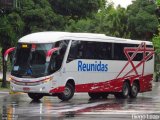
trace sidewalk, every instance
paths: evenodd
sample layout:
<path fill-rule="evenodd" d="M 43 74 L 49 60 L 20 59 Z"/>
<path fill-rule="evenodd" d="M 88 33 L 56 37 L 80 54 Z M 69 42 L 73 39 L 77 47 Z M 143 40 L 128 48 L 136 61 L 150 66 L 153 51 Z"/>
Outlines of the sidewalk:
<path fill-rule="evenodd" d="M 10 94 L 10 91 L 8 90 L 9 91 L 5 90 L 0 90 L 0 94 Z"/>

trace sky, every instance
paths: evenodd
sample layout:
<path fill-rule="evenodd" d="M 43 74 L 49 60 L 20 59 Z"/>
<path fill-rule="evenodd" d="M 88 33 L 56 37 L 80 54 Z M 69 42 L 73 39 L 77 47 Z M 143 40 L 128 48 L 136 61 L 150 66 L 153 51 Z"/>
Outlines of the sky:
<path fill-rule="evenodd" d="M 119 4 L 123 7 L 125 8 L 130 4 L 132 3 L 132 0 L 111 0 L 109 1 L 113 1 L 115 7 L 119 5 Z"/>

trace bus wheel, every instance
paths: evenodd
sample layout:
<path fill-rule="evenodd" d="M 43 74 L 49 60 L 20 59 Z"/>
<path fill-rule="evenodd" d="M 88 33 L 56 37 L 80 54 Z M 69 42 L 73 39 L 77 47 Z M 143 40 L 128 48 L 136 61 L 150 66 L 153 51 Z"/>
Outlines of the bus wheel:
<path fill-rule="evenodd" d="M 132 98 L 136 98 L 138 94 L 139 88 L 138 84 L 135 82 L 134 82 L 131 88 L 131 90 L 129 96 Z"/>
<path fill-rule="evenodd" d="M 103 93 L 102 91 L 101 96 L 103 99 L 107 99 L 108 95 L 108 93 L 104 92 Z"/>
<path fill-rule="evenodd" d="M 28 93 L 28 96 L 35 101 L 37 101 L 41 99 L 42 97 L 43 99 L 43 95 L 39 93 Z"/>
<path fill-rule="evenodd" d="M 63 101 L 67 101 L 71 99 L 73 96 L 75 91 L 73 86 L 69 83 L 67 83 L 65 87 L 65 89 L 63 93 L 58 94 L 58 98 Z"/>
<path fill-rule="evenodd" d="M 116 98 L 123 98 L 123 99 L 127 98 L 130 92 L 130 87 L 128 83 L 129 82 L 124 82 L 123 86 L 122 87 L 122 92 L 118 93 L 116 93 L 114 94 Z"/>
<path fill-rule="evenodd" d="M 89 92 L 88 94 L 91 99 L 97 99 L 101 97 L 101 93 L 91 93 Z"/>

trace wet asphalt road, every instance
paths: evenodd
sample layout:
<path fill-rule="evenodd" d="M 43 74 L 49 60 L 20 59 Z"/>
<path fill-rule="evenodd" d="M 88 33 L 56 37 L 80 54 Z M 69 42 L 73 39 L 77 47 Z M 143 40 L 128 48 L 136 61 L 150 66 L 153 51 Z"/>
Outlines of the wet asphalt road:
<path fill-rule="evenodd" d="M 45 97 L 40 101 L 36 102 L 32 101 L 31 100 L 27 95 L 28 94 L 18 94 L 14 95 L 4 94 L 0 94 L 0 118 L 3 120 L 66 120 L 70 119 L 74 120 L 78 120 L 82 119 L 87 120 L 141 120 L 145 119 L 156 120 L 160 120 L 160 83 L 154 83 L 154 87 L 152 92 L 150 92 L 137 95 L 139 96 L 135 99 L 115 99 L 114 96 L 110 95 L 108 99 L 90 100 L 87 94 L 75 94 L 74 98 L 68 102 L 61 102 L 58 98 L 54 97 Z"/>

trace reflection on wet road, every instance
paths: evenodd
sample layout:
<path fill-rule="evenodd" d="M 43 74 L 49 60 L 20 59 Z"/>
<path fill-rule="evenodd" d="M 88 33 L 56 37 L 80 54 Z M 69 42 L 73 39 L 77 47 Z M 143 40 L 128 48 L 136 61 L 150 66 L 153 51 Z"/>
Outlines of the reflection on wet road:
<path fill-rule="evenodd" d="M 27 120 L 31 119 L 38 120 L 51 120 L 56 119 L 60 120 L 64 119 L 66 120 L 71 118 L 75 120 L 76 119 L 82 119 L 91 120 L 102 119 L 106 120 L 106 118 L 110 120 L 121 119 L 125 120 L 132 119 L 132 115 L 135 114 L 160 114 L 160 84 L 156 83 L 152 92 L 140 94 L 139 95 L 137 99 L 129 99 L 129 98 L 125 100 L 121 99 L 115 99 L 114 96 L 109 96 L 109 99 L 89 100 L 88 94 L 76 94 L 73 99 L 68 102 L 64 102 L 58 101 L 60 100 L 55 97 L 45 97 L 40 101 L 36 102 L 32 101 L 31 100 L 26 94 L 14 95 L 0 95 L 0 117 L 4 120 Z"/>

